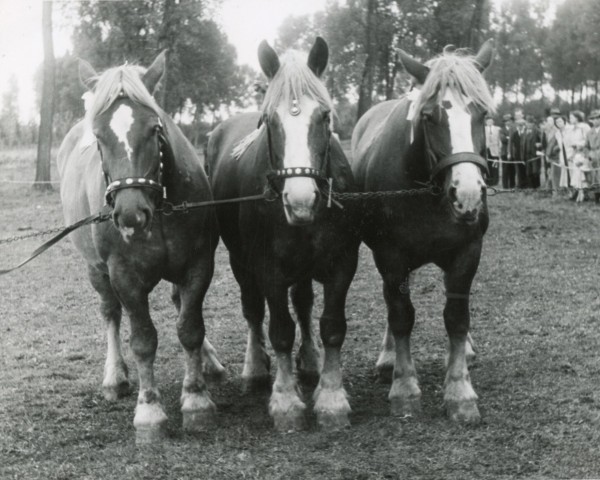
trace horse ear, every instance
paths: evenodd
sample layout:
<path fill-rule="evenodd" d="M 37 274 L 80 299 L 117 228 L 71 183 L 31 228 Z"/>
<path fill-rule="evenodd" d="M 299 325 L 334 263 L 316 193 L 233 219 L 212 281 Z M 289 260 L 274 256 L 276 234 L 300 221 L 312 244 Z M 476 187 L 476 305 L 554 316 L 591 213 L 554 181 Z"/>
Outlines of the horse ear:
<path fill-rule="evenodd" d="M 307 63 L 309 67 L 317 77 L 321 76 L 327 66 L 329 53 L 328 50 L 328 46 L 325 40 L 321 37 L 317 37 L 313 46 L 309 54 L 308 61 Z"/>
<path fill-rule="evenodd" d="M 258 50 L 259 63 L 264 73 L 268 79 L 272 79 L 275 75 L 279 69 L 280 65 L 279 59 L 277 53 L 273 49 L 264 39 L 260 44 Z"/>
<path fill-rule="evenodd" d="M 475 59 L 476 64 L 477 62 L 478 69 L 482 72 L 486 70 L 490 64 L 492 60 L 494 52 L 494 43 L 492 39 L 489 39 L 482 45 Z"/>
<path fill-rule="evenodd" d="M 456 46 L 452 44 L 447 44 L 443 49 L 443 54 L 452 53 L 456 51 Z"/>
<path fill-rule="evenodd" d="M 429 72 L 429 68 L 423 64 L 416 60 L 410 56 L 404 51 L 402 49 L 398 49 L 398 56 L 400 61 L 408 73 L 414 77 L 419 84 L 423 84 Z"/>
<path fill-rule="evenodd" d="M 141 79 L 148 90 L 152 95 L 157 90 L 158 84 L 164 73 L 166 68 L 166 54 L 167 50 L 163 50 L 156 58 Z"/>
<path fill-rule="evenodd" d="M 80 81 L 87 90 L 92 90 L 95 82 L 97 78 L 97 73 L 91 65 L 91 64 L 86 61 L 82 59 L 79 59 L 79 75 Z"/>

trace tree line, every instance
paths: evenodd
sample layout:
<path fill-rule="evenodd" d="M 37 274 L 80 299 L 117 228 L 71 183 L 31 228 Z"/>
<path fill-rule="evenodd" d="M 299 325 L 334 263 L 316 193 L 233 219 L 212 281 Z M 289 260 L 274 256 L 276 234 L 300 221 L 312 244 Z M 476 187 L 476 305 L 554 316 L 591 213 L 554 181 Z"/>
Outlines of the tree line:
<path fill-rule="evenodd" d="M 291 47 L 307 50 L 317 35 L 324 37 L 330 46 L 330 61 L 325 81 L 338 107 L 338 128 L 343 136 L 348 136 L 357 118 L 376 102 L 397 97 L 409 88 L 410 80 L 397 60 L 396 51 L 401 48 L 424 60 L 440 53 L 446 45 L 476 50 L 486 38 L 495 38 L 496 59 L 486 74 L 489 84 L 498 95 L 500 112 L 523 105 L 530 114 L 541 115 L 550 104 L 587 111 L 598 106 L 600 71 L 600 33 L 596 27 L 600 22 L 597 0 L 570 0 L 561 2 L 551 16 L 551 0 L 506 0 L 499 4 L 484 0 L 329 0 L 323 10 L 312 15 L 288 17 L 281 25 L 275 47 L 280 50 Z M 125 62 L 147 65 L 161 49 L 169 49 L 167 69 L 158 100 L 165 110 L 184 125 L 185 132 L 195 144 L 200 143 L 211 124 L 219 120 L 221 113 L 251 106 L 254 101 L 253 83 L 262 77 L 249 67 L 237 65 L 235 49 L 213 18 L 222 0 L 147 0 L 106 2 L 94 0 L 75 3 L 59 3 L 63 20 L 73 25 L 73 51 L 55 60 L 54 140 L 58 142 L 83 113 L 82 88 L 78 80 L 77 57 L 85 58 L 99 70 Z M 15 102 L 19 87 L 13 82 L 3 95 L 0 113 L 0 145 L 12 145 L 37 140 L 35 126 L 19 124 Z M 41 67 L 37 82 L 40 100 L 43 84 Z M 560 94 L 551 99 L 551 90 Z"/>

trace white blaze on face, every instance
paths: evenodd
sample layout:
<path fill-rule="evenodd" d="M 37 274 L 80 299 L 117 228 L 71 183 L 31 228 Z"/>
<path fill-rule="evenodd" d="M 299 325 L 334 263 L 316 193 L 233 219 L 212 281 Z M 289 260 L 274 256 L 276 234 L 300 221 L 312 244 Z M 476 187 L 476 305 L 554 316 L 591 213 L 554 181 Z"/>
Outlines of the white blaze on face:
<path fill-rule="evenodd" d="M 456 190 L 456 200 L 453 205 L 458 212 L 463 213 L 479 209 L 482 204 L 481 195 L 484 182 L 479 167 L 469 162 L 463 162 L 452 166 L 451 184 Z M 472 136 L 471 115 L 463 106 L 466 102 L 460 102 L 452 90 L 447 90 L 443 100 L 450 102 L 451 108 L 444 109 L 448 116 L 449 128 L 453 154 L 465 152 L 475 153 Z"/>
<path fill-rule="evenodd" d="M 284 157 L 284 168 L 303 167 L 311 167 L 311 154 L 308 143 L 308 136 L 312 113 L 320 106 L 317 102 L 306 97 L 302 97 L 299 101 L 300 114 L 294 117 L 290 113 L 291 105 L 280 105 L 277 110 L 285 134 Z M 305 210 L 312 209 L 315 200 L 317 187 L 314 179 L 307 177 L 294 177 L 285 179 L 283 190 L 284 199 L 291 208 Z"/>
<path fill-rule="evenodd" d="M 128 158 L 131 163 L 131 155 L 133 151 L 129 143 L 128 134 L 134 121 L 134 119 L 131 107 L 122 104 L 114 113 L 110 122 L 110 126 L 120 143 L 123 143 Z"/>

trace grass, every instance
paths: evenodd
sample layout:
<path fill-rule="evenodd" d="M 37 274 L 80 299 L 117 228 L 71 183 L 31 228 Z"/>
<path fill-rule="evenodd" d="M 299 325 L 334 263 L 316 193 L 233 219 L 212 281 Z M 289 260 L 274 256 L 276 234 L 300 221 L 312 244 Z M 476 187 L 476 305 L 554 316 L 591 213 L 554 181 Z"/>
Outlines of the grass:
<path fill-rule="evenodd" d="M 168 285 L 160 284 L 151 297 L 151 309 L 159 335 L 156 375 L 169 419 L 169 437 L 160 445 L 146 449 L 135 447 L 133 425 L 134 395 L 113 404 L 102 399 L 101 386 L 105 349 L 104 332 L 96 297 L 88 283 L 83 262 L 69 242 L 65 240 L 21 270 L 0 278 L 0 479 L 160 479 L 165 478 L 284 479 L 397 479 L 600 478 L 600 403 L 598 262 L 600 250 L 600 208 L 588 203 L 578 206 L 565 200 L 556 201 L 542 194 L 515 194 L 490 198 L 491 227 L 485 241 L 483 257 L 473 288 L 472 329 L 479 355 L 470 371 L 483 419 L 479 426 L 467 427 L 451 424 L 444 415 L 441 390 L 444 376 L 445 333 L 441 316 L 443 301 L 441 274 L 432 266 L 418 271 L 412 288 L 417 317 L 412 346 L 423 392 L 423 415 L 419 418 L 391 418 L 387 401 L 389 386 L 376 382 L 374 366 L 385 322 L 380 280 L 367 249 L 361 249 L 361 262 L 347 302 L 348 331 L 343 351 L 346 387 L 351 397 L 351 428 L 338 432 L 319 432 L 311 416 L 307 431 L 282 435 L 273 430 L 267 411 L 268 394 L 243 395 L 240 377 L 245 347 L 245 329 L 236 286 L 221 245 L 218 250 L 217 269 L 206 303 L 207 332 L 228 372 L 224 383 L 209 386 L 219 411 L 217 425 L 193 436 L 182 432 L 178 401 L 183 373 L 183 356 L 175 332 L 175 310 L 170 303 Z M 2 200 L 0 239 L 62 224 L 58 192 L 40 193 L 23 184 L 0 184 Z M 33 178 L 34 152 L 0 153 L 0 179 Z M 40 242 L 34 239 L 0 246 L 0 269 L 13 264 L 30 253 Z M 126 357 L 135 383 L 135 367 L 126 345 Z M 128 339 L 128 322 L 124 320 L 123 338 Z M 321 310 L 317 301 L 315 319 Z"/>

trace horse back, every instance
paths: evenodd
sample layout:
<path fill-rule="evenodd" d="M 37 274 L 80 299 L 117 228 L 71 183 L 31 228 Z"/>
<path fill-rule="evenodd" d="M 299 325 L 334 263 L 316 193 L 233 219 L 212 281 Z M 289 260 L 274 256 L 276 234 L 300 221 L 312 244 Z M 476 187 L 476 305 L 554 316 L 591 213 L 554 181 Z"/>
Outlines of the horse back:
<path fill-rule="evenodd" d="M 83 121 L 81 121 L 68 132 L 60 146 L 57 156 L 57 163 L 60 179 L 60 194 L 65 224 L 69 225 L 101 210 L 103 204 L 104 180 L 102 174 L 101 159 L 96 146 L 95 139 L 87 139 Z M 89 263 L 97 265 L 102 262 L 95 248 L 92 233 L 92 227 L 82 227 L 73 232 L 70 236 L 71 240 Z"/>

